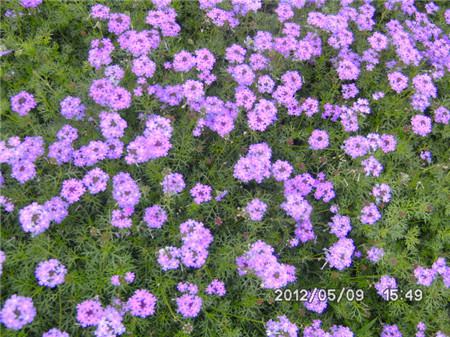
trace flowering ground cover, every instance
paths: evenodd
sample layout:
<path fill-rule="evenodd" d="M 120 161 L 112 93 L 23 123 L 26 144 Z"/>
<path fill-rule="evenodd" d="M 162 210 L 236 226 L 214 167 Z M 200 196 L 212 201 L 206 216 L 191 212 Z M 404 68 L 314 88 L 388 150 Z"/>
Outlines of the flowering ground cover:
<path fill-rule="evenodd" d="M 1 2 L 0 56 L 1 68 L 0 210 L 1 214 L 0 287 L 0 335 L 57 337 L 80 336 L 226 336 L 352 337 L 450 336 L 449 193 L 450 7 L 447 1 L 293 0 L 203 0 L 83 1 L 13 0 Z"/>

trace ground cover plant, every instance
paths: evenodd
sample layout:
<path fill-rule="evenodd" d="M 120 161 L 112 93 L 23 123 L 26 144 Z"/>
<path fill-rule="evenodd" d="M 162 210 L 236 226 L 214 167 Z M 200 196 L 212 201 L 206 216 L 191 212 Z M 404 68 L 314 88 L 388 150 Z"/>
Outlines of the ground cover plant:
<path fill-rule="evenodd" d="M 92 1 L 17 0 L 1 2 L 0 55 L 1 69 L 0 210 L 1 214 L 0 289 L 0 336 L 83 336 L 258 336 L 351 337 L 449 336 L 450 332 L 449 307 L 449 178 L 450 7 L 447 1 L 294 0 Z"/>

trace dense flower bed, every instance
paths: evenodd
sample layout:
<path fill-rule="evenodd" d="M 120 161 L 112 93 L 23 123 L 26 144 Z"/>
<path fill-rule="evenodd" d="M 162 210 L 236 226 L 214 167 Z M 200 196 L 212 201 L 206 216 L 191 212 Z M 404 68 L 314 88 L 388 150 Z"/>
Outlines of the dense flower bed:
<path fill-rule="evenodd" d="M 61 2 L 42 0 L 7 1 L 1 8 L 3 41 L 0 45 L 2 118 L 0 146 L 1 271 L 1 335 L 57 337 L 80 336 L 281 336 L 328 337 L 375 336 L 448 336 L 450 328 L 447 309 L 450 283 L 448 217 L 449 98 L 450 86 L 450 10 L 445 2 L 330 0 L 209 0 L 189 1 Z"/>

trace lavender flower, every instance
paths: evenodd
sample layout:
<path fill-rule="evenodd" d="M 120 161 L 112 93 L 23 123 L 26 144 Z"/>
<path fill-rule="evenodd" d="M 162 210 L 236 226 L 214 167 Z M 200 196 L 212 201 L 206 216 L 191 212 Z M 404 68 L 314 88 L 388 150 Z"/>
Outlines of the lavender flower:
<path fill-rule="evenodd" d="M 64 283 L 66 272 L 67 274 L 67 268 L 63 265 L 56 259 L 51 259 L 49 260 L 43 261 L 39 263 L 35 271 L 35 274 L 39 285 L 48 287 L 53 288 L 60 284 Z"/>
<path fill-rule="evenodd" d="M 136 290 L 134 294 L 129 298 L 127 302 L 127 306 L 132 316 L 138 317 L 145 318 L 154 314 L 157 300 L 153 294 L 148 291 L 144 289 L 139 289 L 141 290 Z"/>
<path fill-rule="evenodd" d="M 22 91 L 17 94 L 16 95 L 11 97 L 11 110 L 17 113 L 21 116 L 25 116 L 26 115 L 33 109 L 37 106 L 37 104 L 35 100 L 33 95 L 25 91 Z"/>
<path fill-rule="evenodd" d="M 32 298 L 22 296 L 14 294 L 6 300 L 0 313 L 0 321 L 4 324 L 7 329 L 16 330 L 20 330 L 26 325 L 32 322 L 36 315 L 36 310 L 33 304 Z"/>

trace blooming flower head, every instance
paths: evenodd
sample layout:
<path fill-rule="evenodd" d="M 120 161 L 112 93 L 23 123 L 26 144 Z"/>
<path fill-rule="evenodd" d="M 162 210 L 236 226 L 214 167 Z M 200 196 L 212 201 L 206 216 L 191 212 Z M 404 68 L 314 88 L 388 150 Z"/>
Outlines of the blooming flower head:
<path fill-rule="evenodd" d="M 384 255 L 384 250 L 381 248 L 379 248 L 374 246 L 367 250 L 367 259 L 373 263 L 376 263 L 381 260 Z"/>
<path fill-rule="evenodd" d="M 291 323 L 287 317 L 283 315 L 284 316 L 278 316 L 276 320 L 270 320 L 265 324 L 266 332 L 267 337 L 276 337 L 280 336 L 293 337 L 298 337 L 298 328 L 295 323 Z"/>
<path fill-rule="evenodd" d="M 217 279 L 214 279 L 207 287 L 205 291 L 206 294 L 211 295 L 215 295 L 221 297 L 225 296 L 226 292 L 225 284 L 221 281 Z"/>
<path fill-rule="evenodd" d="M 85 106 L 81 103 L 81 99 L 77 97 L 69 96 L 65 97 L 60 103 L 60 111 L 63 116 L 68 119 L 82 120 L 84 118 L 85 114 Z"/>
<path fill-rule="evenodd" d="M 339 238 L 345 237 L 351 229 L 350 217 L 337 214 L 331 218 L 332 221 L 328 224 L 330 228 L 330 232 L 335 235 Z"/>
<path fill-rule="evenodd" d="M 35 236 L 45 231 L 50 225 L 50 217 L 45 207 L 33 201 L 33 203 L 23 208 L 19 212 L 19 221 L 21 225 L 24 232 L 28 232 Z"/>
<path fill-rule="evenodd" d="M 191 196 L 194 198 L 194 203 L 199 204 L 204 203 L 210 201 L 212 198 L 212 190 L 211 186 L 206 185 L 199 183 L 197 183 L 190 191 Z"/>
<path fill-rule="evenodd" d="M 317 313 L 320 314 L 324 312 L 328 305 L 327 300 L 325 297 L 324 299 L 319 296 L 319 292 L 314 290 L 312 291 L 308 291 L 307 294 L 307 299 L 308 300 L 303 303 L 306 309 Z"/>
<path fill-rule="evenodd" d="M 251 220 L 256 221 L 261 221 L 267 209 L 267 204 L 263 202 L 259 199 L 256 198 L 249 202 L 245 208 L 245 210 L 249 216 Z"/>
<path fill-rule="evenodd" d="M 0 313 L 0 320 L 6 328 L 13 330 L 19 330 L 23 328 L 27 324 L 31 323 L 36 315 L 36 310 L 33 304 L 32 298 L 22 296 L 14 294 L 6 300 Z"/>
<path fill-rule="evenodd" d="M 133 283 L 135 279 L 135 273 L 133 272 L 126 272 L 124 276 L 124 280 L 129 284 Z"/>
<path fill-rule="evenodd" d="M 35 8 L 39 6 L 42 2 L 44 0 L 20 0 L 20 5 L 25 8 Z"/>
<path fill-rule="evenodd" d="M 65 277 L 67 273 L 67 268 L 63 265 L 56 259 L 51 259 L 49 260 L 43 261 L 39 263 L 35 271 L 35 274 L 39 285 L 48 287 L 53 288 L 60 284 L 64 283 Z"/>
<path fill-rule="evenodd" d="M 37 104 L 35 100 L 33 95 L 25 91 L 22 91 L 17 94 L 16 95 L 11 97 L 11 110 L 17 113 L 21 116 L 25 116 L 26 115 L 33 109 L 37 106 Z"/>
<path fill-rule="evenodd" d="M 62 186 L 60 195 L 63 198 L 70 204 L 72 204 L 80 200 L 81 196 L 85 193 L 86 189 L 84 186 L 82 181 L 77 179 L 72 178 L 64 181 Z"/>
<path fill-rule="evenodd" d="M 157 299 L 153 294 L 148 291 L 144 289 L 140 289 L 135 291 L 133 295 L 129 298 L 127 302 L 127 306 L 132 316 L 138 317 L 145 318 L 154 314 L 155 312 Z"/>
<path fill-rule="evenodd" d="M 90 15 L 95 19 L 101 20 L 105 20 L 109 18 L 110 12 L 110 8 L 104 5 L 98 4 L 97 4 L 93 6 L 92 5 Z"/>
<path fill-rule="evenodd" d="M 411 118 L 412 131 L 416 134 L 423 137 L 427 136 L 432 130 L 432 123 L 431 119 L 427 116 L 423 115 L 416 115 Z"/>
<path fill-rule="evenodd" d="M 139 202 L 141 195 L 139 188 L 137 184 L 133 179 L 129 173 L 124 172 L 120 172 L 113 177 L 113 196 L 120 208 L 133 208 Z"/>
<path fill-rule="evenodd" d="M 309 138 L 308 142 L 312 150 L 321 150 L 327 148 L 329 144 L 329 137 L 327 132 L 322 130 L 314 130 Z"/>
<path fill-rule="evenodd" d="M 177 312 L 181 314 L 184 318 L 193 318 L 199 315 L 203 302 L 200 296 L 188 294 L 184 294 L 176 299 L 177 307 Z"/>
<path fill-rule="evenodd" d="M 168 218 L 166 212 L 161 206 L 157 205 L 154 205 L 145 209 L 144 220 L 149 228 L 161 228 Z"/>
<path fill-rule="evenodd" d="M 185 183 L 183 177 L 180 173 L 173 173 L 165 176 L 162 182 L 163 190 L 164 194 L 177 194 L 181 192 L 185 187 Z"/>
<path fill-rule="evenodd" d="M 393 289 L 397 289 L 397 283 L 395 278 L 388 275 L 383 275 L 377 283 L 375 283 L 375 288 L 377 292 L 384 300 L 388 300 L 390 298 L 390 294 L 389 291 Z"/>
<path fill-rule="evenodd" d="M 331 247 L 327 249 L 326 254 L 326 259 L 330 266 L 339 270 L 342 270 L 349 267 L 352 262 L 352 256 L 355 250 L 355 246 L 354 245 L 353 240 L 346 238 L 341 238 L 331 246 Z"/>
<path fill-rule="evenodd" d="M 370 204 L 363 207 L 361 211 L 360 220 L 363 224 L 369 224 L 371 225 L 375 223 L 379 220 L 381 219 L 381 215 L 378 209 L 374 203 L 370 203 Z"/>
<path fill-rule="evenodd" d="M 56 328 L 52 328 L 43 334 L 42 337 L 70 337 L 68 333 L 64 331 L 62 331 Z"/>
<path fill-rule="evenodd" d="M 402 334 L 399 329 L 397 325 L 384 325 L 381 333 L 380 337 L 402 337 Z"/>
<path fill-rule="evenodd" d="M 419 266 L 414 269 L 414 275 L 417 281 L 417 284 L 425 286 L 431 286 L 434 280 L 436 275 L 436 271 L 431 268 L 426 268 Z"/>
<path fill-rule="evenodd" d="M 102 317 L 104 310 L 100 302 L 96 299 L 90 299 L 82 302 L 77 305 L 77 313 L 76 318 L 79 324 L 83 327 L 93 326 L 97 325 Z"/>
<path fill-rule="evenodd" d="M 126 329 L 122 322 L 123 318 L 122 314 L 119 311 L 112 307 L 107 307 L 103 312 L 101 317 L 97 324 L 97 327 L 94 333 L 96 337 L 114 337 L 120 335 L 124 333 Z"/>

